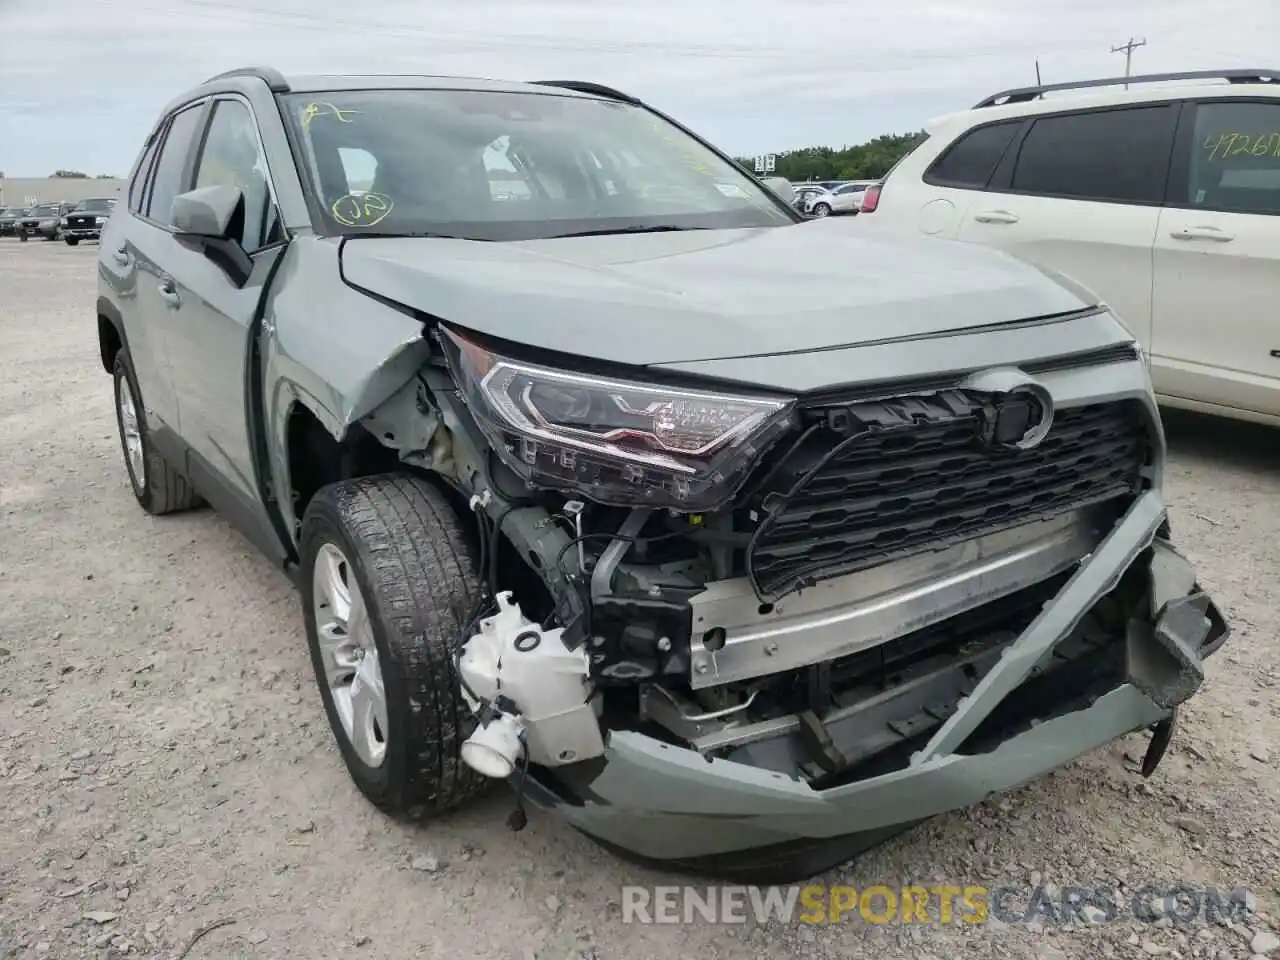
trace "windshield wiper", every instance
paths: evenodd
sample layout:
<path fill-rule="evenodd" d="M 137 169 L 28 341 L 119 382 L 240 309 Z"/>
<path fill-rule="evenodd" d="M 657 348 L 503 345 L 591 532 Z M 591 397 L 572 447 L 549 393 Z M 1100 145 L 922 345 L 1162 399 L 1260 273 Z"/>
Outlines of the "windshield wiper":
<path fill-rule="evenodd" d="M 685 227 L 672 224 L 660 224 L 658 225 L 637 225 L 598 229 L 554 235 L 546 239 L 555 239 L 611 235 L 620 234 L 637 234 L 690 231 L 711 229 L 706 227 Z"/>

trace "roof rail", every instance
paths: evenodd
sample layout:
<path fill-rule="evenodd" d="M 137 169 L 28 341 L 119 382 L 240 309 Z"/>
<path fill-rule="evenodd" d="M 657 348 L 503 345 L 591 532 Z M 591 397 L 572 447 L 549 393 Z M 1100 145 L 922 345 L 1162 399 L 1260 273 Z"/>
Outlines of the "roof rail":
<path fill-rule="evenodd" d="M 1114 86 L 1125 84 L 1149 83 L 1178 80 L 1225 80 L 1232 84 L 1247 83 L 1266 83 L 1280 81 L 1280 71 L 1272 69 L 1228 69 L 1151 74 L 1039 85 L 1005 90 L 988 97 L 975 105 L 974 109 L 1000 105 L 1027 102 L 1038 98 L 1047 92 Z"/>
<path fill-rule="evenodd" d="M 563 81 L 543 80 L 541 81 L 531 81 L 535 84 L 562 88 L 582 93 L 591 94 L 632 104 L 641 104 L 639 99 L 604 85 L 588 81 L 561 80 Z"/>
<path fill-rule="evenodd" d="M 283 75 L 277 70 L 267 67 L 245 67 L 226 71 L 208 79 L 204 83 L 211 83 L 215 81 L 240 77 L 254 77 L 264 81 L 273 93 L 288 93 L 292 90 Z"/>

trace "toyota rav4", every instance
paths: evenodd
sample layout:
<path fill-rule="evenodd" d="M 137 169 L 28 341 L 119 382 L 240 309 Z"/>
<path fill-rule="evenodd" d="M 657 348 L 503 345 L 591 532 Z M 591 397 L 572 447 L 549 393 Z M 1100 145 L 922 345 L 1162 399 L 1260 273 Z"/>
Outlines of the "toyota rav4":
<path fill-rule="evenodd" d="M 784 197 L 675 121 L 631 96 L 592 83 L 284 76 L 252 68 L 218 76 L 171 102 L 150 135 L 102 236 L 98 327 L 132 493 L 151 515 L 212 504 L 296 581 L 319 694 L 351 777 L 371 801 L 390 813 L 431 816 L 465 802 L 496 778 L 511 783 L 518 829 L 525 799 L 554 809 L 607 848 L 669 866 L 749 878 L 809 876 L 924 818 L 1025 782 L 1128 733 L 1152 731 L 1144 769 L 1152 770 L 1228 627 L 1171 541 L 1161 485 L 1165 445 L 1144 357 L 1122 324 L 1086 291 L 996 251 L 912 239 L 871 244 L 833 223 L 804 221 Z"/>

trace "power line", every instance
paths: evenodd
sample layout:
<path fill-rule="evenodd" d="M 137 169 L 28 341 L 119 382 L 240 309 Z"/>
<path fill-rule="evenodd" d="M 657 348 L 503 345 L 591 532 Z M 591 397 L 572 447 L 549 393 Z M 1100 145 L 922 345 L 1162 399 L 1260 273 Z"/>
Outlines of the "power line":
<path fill-rule="evenodd" d="M 1126 77 L 1125 89 L 1128 89 L 1127 79 L 1131 76 L 1131 64 L 1132 54 L 1134 50 L 1140 47 L 1145 46 L 1147 42 L 1145 38 L 1139 41 L 1137 41 L 1131 36 L 1126 44 L 1111 47 L 1111 53 L 1117 53 L 1123 51 L 1125 54 L 1125 79 Z"/>
<path fill-rule="evenodd" d="M 383 37 L 391 40 L 414 41 L 420 51 L 433 48 L 447 52 L 527 50 L 590 54 L 683 57 L 717 60 L 789 60 L 802 56 L 808 62 L 823 61 L 847 63 L 848 53 L 813 46 L 716 44 L 635 39 L 573 38 L 540 34 L 461 30 L 364 18 L 360 19 L 219 0 L 168 0 L 165 8 L 129 0 L 97 0 L 101 3 L 173 18 L 193 17 L 212 21 L 326 34 L 336 37 L 361 38 Z M 955 49 L 911 50 L 859 63 L 860 67 L 880 69 L 895 66 L 911 70 L 911 63 L 947 63 L 1020 50 L 1021 43 L 1007 42 Z M 1066 47 L 1083 51 L 1091 45 L 1083 41 Z"/>

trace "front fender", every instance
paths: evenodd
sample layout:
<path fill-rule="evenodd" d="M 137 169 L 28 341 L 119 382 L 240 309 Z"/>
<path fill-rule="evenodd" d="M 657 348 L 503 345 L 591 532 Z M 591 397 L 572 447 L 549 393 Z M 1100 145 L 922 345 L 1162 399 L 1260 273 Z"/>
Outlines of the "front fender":
<path fill-rule="evenodd" d="M 347 437 L 350 427 L 397 392 L 424 364 L 431 351 L 420 322 L 412 315 L 376 300 L 346 285 L 341 278 L 336 241 L 300 235 L 292 243 L 275 281 L 262 332 L 263 417 L 265 421 L 273 491 L 290 530 L 294 524 L 288 466 L 288 423 L 295 407 L 304 406 L 339 443 Z"/>

